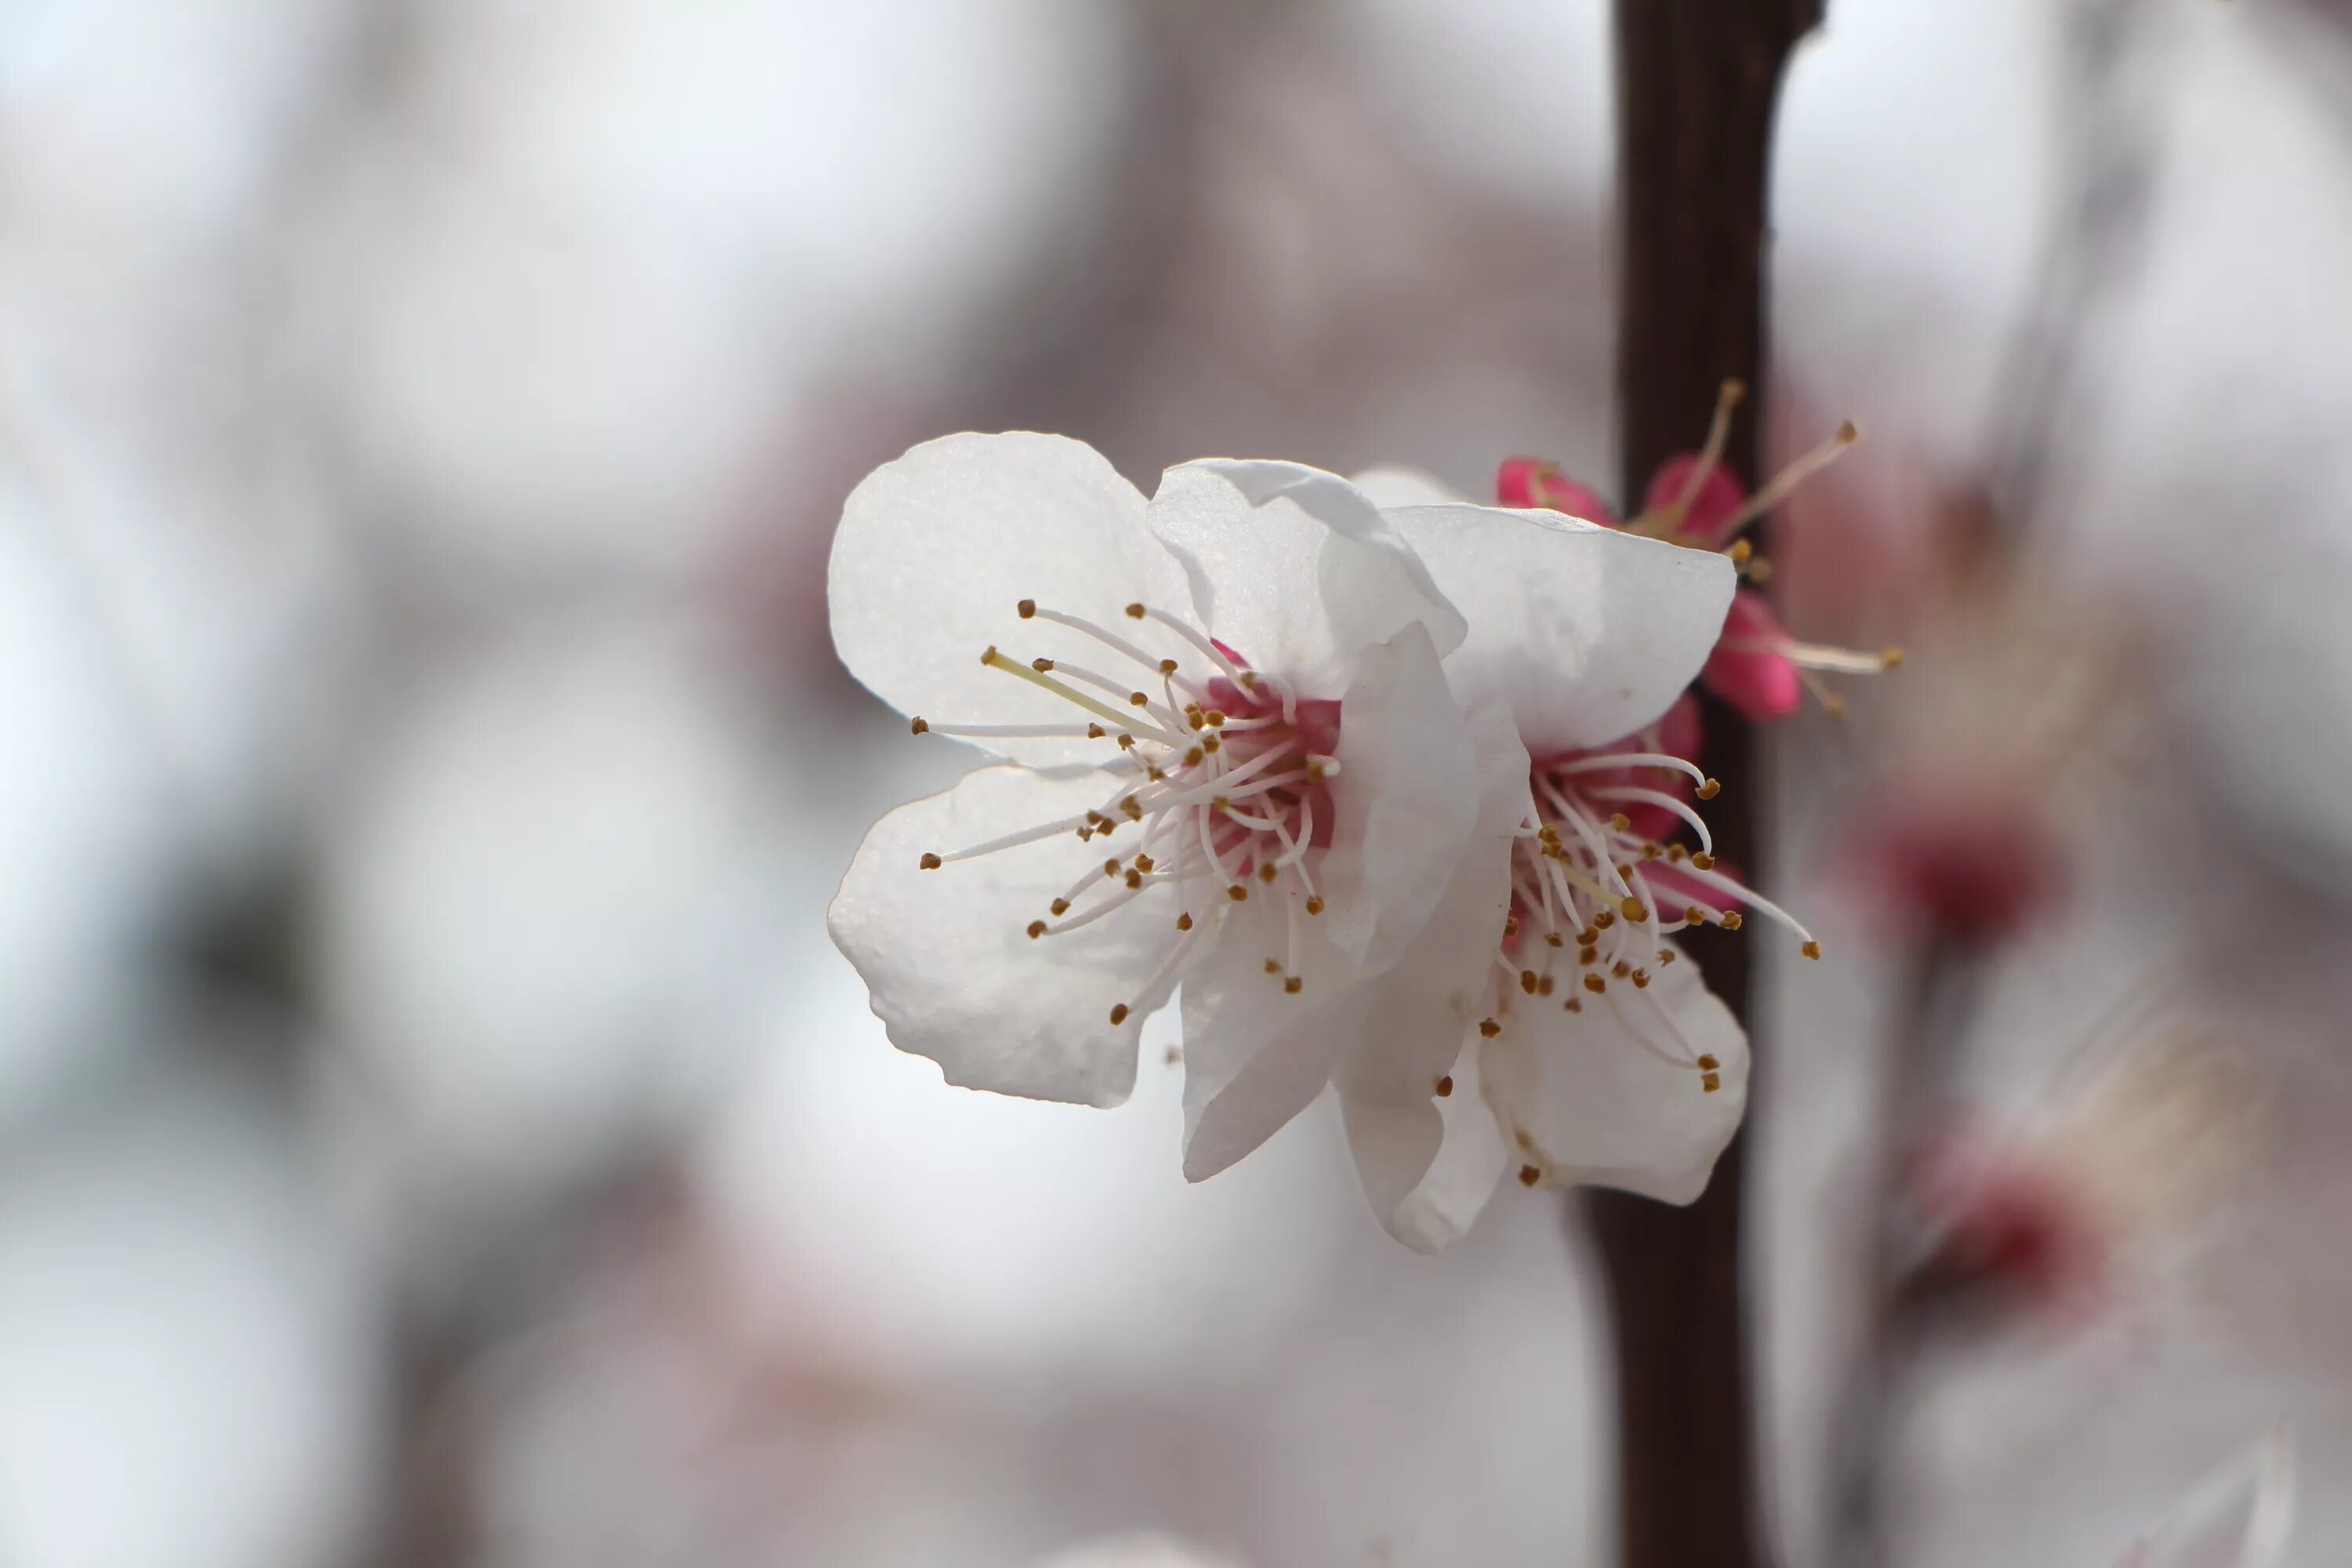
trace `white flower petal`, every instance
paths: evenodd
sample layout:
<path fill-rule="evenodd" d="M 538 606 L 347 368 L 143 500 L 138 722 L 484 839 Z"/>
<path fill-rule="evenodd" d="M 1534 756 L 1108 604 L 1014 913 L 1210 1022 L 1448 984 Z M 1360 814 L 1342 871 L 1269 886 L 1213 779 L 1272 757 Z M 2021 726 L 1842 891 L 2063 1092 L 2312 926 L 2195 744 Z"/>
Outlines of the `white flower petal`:
<path fill-rule="evenodd" d="M 1647 993 L 1675 1018 L 1694 1054 L 1712 1054 L 1720 1064 L 1720 1089 L 1705 1093 L 1698 1071 L 1663 1060 L 1641 1040 L 1672 1049 L 1666 1031 L 1632 984 L 1612 981 L 1606 995 L 1577 993 L 1581 1010 L 1572 1014 L 1548 997 L 1514 1010 L 1498 1037 L 1485 1043 L 1482 1062 L 1486 1097 L 1525 1158 L 1541 1171 L 1540 1184 L 1553 1188 L 1586 1184 L 1616 1187 L 1676 1204 L 1690 1203 L 1703 1192 L 1716 1160 L 1738 1129 L 1748 1094 L 1748 1055 L 1744 1033 L 1727 1007 L 1707 991 L 1695 963 L 1680 955 L 1672 963 L 1654 965 Z"/>
<path fill-rule="evenodd" d="M 1191 652 L 1158 626 L 1128 619 L 1123 609 L 1137 602 L 1180 615 L 1192 610 L 1182 569 L 1145 527 L 1146 500 L 1108 462 L 1083 443 L 1051 435 L 956 435 L 922 444 L 866 477 L 848 499 L 832 549 L 827 590 L 835 647 L 850 671 L 884 700 L 934 724 L 1085 723 L 1088 712 L 979 661 L 992 644 L 1023 663 L 1038 657 L 1067 660 L 1143 688 L 1149 672 L 1080 631 L 1016 614 L 1023 599 L 1101 625 L 1157 658 Z M 1035 765 L 1103 760 L 1108 741 L 989 738 L 989 750 Z"/>
<path fill-rule="evenodd" d="M 1361 1030 L 1370 994 L 1352 965 L 1322 934 L 1322 918 L 1303 919 L 1296 971 L 1289 971 L 1288 924 L 1282 899 L 1255 898 L 1231 912 L 1217 947 L 1189 975 L 1181 994 L 1184 1044 L 1185 1177 L 1203 1181 L 1253 1152 L 1315 1100 L 1329 1079 L 1335 1063 Z M 1268 973 L 1268 960 L 1304 983 L 1296 995 L 1285 991 L 1286 973 Z"/>
<path fill-rule="evenodd" d="M 1454 1093 L 1436 1103 L 1443 1128 L 1441 1147 L 1419 1182 L 1399 1205 L 1387 1225 L 1391 1234 L 1421 1252 L 1436 1252 L 1469 1229 L 1511 1166 L 1510 1153 L 1494 1115 L 1483 1098 L 1482 1059 L 1484 1042 L 1474 1026 L 1465 1031 L 1458 1057 L 1449 1072 L 1454 1080 Z"/>
<path fill-rule="evenodd" d="M 2202 1481 L 2179 1504 L 2151 1540 L 2122 1560 L 2117 1568 L 2271 1568 L 2284 1555 L 2293 1519 L 2294 1500 L 2293 1451 L 2283 1436 L 2275 1435 Z"/>
<path fill-rule="evenodd" d="M 1394 967 L 1370 984 L 1373 995 L 1356 1047 L 1342 1057 L 1336 1074 L 1349 1143 L 1368 1199 L 1385 1227 L 1410 1245 L 1432 1251 L 1465 1228 L 1485 1198 L 1463 1189 L 1475 1184 L 1478 1162 L 1469 1135 L 1445 1172 L 1433 1171 L 1448 1125 L 1441 1111 L 1456 1102 L 1469 1110 L 1467 1123 L 1483 1123 L 1501 1159 L 1491 1116 L 1477 1099 L 1475 1068 L 1444 1101 L 1435 1095 L 1437 1080 L 1452 1072 L 1466 1033 L 1473 1038 L 1510 903 L 1510 859 L 1517 829 L 1530 815 L 1528 759 L 1506 714 L 1496 706 L 1473 720 L 1478 782 L 1478 819 L 1425 928 Z"/>
<path fill-rule="evenodd" d="M 1178 939 L 1179 889 L 1150 887 L 1124 908 L 1080 929 L 1032 940 L 1025 931 L 1092 868 L 1134 850 L 1102 838 L 1082 845 L 1071 832 L 928 871 L 918 867 L 925 852 L 945 853 L 1109 805 L 1118 784 L 1097 774 L 1053 775 L 1001 764 L 974 770 L 950 791 L 898 808 L 876 825 L 862 843 L 828 913 L 832 938 L 859 971 L 897 1047 L 938 1060 L 949 1083 L 1027 1097 L 1108 1106 L 1122 1102 L 1134 1084 L 1138 1037 L 1144 1017 L 1167 998 L 1139 994 Z M 1114 890 L 1104 878 L 1071 910 L 1075 917 Z M 1120 1003 L 1132 1011 L 1116 1026 L 1108 1015 Z"/>
<path fill-rule="evenodd" d="M 1307 696 L 1330 697 L 1345 689 L 1362 649 L 1386 641 L 1410 624 L 1423 625 L 1441 655 L 1458 646 L 1466 631 L 1461 616 L 1436 590 L 1427 572 L 1375 506 L 1336 475 L 1290 463 L 1205 459 L 1169 468 L 1150 507 L 1150 526 L 1184 564 L 1196 601 L 1215 636 L 1255 665 L 1291 680 Z"/>
<path fill-rule="evenodd" d="M 1733 567 L 1721 556 L 1543 512 L 1454 506 L 1403 508 L 1386 514 L 1469 622 L 1468 637 L 1446 666 L 1465 707 L 1496 698 L 1509 703 L 1530 752 L 1538 756 L 1607 743 L 1633 732 L 1659 717 L 1698 673 L 1723 626 L 1737 583 Z"/>
<path fill-rule="evenodd" d="M 1480 772 L 1473 738 L 1425 629 L 1416 624 L 1366 653 L 1343 700 L 1337 754 L 1342 769 L 1330 784 L 1336 831 L 1319 873 L 1331 907 L 1327 917 L 1330 940 L 1364 971 L 1376 973 L 1392 963 L 1421 931 L 1446 889 L 1480 814 Z M 1519 753 L 1519 795 L 1527 794 L 1525 753 Z M 1508 875 L 1498 872 L 1493 885 L 1505 889 Z"/>
<path fill-rule="evenodd" d="M 1428 505 L 1475 504 L 1472 499 L 1424 470 L 1402 465 L 1383 465 L 1351 475 L 1349 483 L 1381 510 Z"/>
<path fill-rule="evenodd" d="M 1038 1564 L 1036 1568 L 1239 1568 L 1234 1560 L 1171 1536 L 1149 1531 L 1099 1538 L 1068 1546 Z"/>

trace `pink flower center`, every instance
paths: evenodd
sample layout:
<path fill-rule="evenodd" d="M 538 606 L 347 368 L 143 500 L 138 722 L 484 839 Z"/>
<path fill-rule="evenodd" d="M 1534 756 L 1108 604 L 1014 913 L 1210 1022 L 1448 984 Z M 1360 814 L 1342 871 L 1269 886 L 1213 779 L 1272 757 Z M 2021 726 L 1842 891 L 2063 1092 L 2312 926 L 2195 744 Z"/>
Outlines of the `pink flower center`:
<path fill-rule="evenodd" d="M 1084 618 L 1024 600 L 1016 608 L 1021 620 L 1044 619 L 1087 635 L 1116 654 L 1115 676 L 1055 658 L 1020 661 L 991 647 L 982 662 L 1061 698 L 1087 720 L 1051 725 L 933 724 L 918 717 L 914 730 L 971 738 L 1055 736 L 1099 740 L 1107 750 L 1102 771 L 1114 786 L 1097 808 L 950 852 L 924 854 L 920 867 L 932 870 L 1070 832 L 1084 846 L 1098 839 L 1134 843 L 1128 854 L 1073 853 L 1075 882 L 1024 929 L 1032 941 L 1063 935 L 1091 924 L 1163 885 L 1180 889 L 1175 939 L 1134 1002 L 1112 1008 L 1114 1026 L 1162 1000 L 1196 942 L 1254 896 L 1282 900 L 1287 923 L 1285 952 L 1266 959 L 1266 971 L 1291 995 L 1304 988 L 1297 961 L 1303 919 L 1321 914 L 1325 903 L 1315 884 L 1310 854 L 1330 846 L 1335 816 L 1328 781 L 1339 772 L 1339 702 L 1307 697 L 1175 616 L 1136 603 L 1124 607 L 1127 618 L 1172 630 L 1190 656 L 1155 658 L 1126 636 Z"/>
<path fill-rule="evenodd" d="M 1820 944 L 1789 913 L 1717 868 L 1707 826 L 1683 796 L 1712 797 L 1720 786 L 1689 761 L 1668 749 L 1663 723 L 1612 748 L 1538 756 L 1530 766 L 1531 813 L 1513 846 L 1511 902 L 1496 955 L 1482 1035 L 1492 1038 L 1509 1027 L 1516 1012 L 1554 1003 L 1570 1014 L 1601 1009 L 1642 1048 L 1670 1065 L 1693 1072 L 1705 1093 L 1721 1089 L 1721 1063 L 1696 1047 L 1652 986 L 1656 973 L 1679 957 L 1665 937 L 1697 925 L 1739 930 L 1742 905 L 1786 926 L 1797 935 L 1808 958 L 1820 957 Z M 1540 1149 L 1523 1138 L 1518 1146 L 1531 1161 L 1547 1159 Z M 1544 1167 L 1526 1166 L 1530 1185 L 1543 1180 Z M 1697 848 L 1672 840 L 1687 828 Z"/>

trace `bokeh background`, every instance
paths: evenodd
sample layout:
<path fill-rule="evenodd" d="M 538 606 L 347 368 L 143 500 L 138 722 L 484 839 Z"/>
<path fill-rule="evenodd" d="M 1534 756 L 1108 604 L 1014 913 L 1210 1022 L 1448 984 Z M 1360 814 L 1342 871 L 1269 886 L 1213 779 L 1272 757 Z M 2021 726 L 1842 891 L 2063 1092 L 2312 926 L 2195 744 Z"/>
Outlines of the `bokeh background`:
<path fill-rule="evenodd" d="M 847 487 L 914 441 L 959 428 L 1046 427 L 1092 440 L 1137 480 L 1203 453 L 1416 463 L 1475 494 L 1507 454 L 1541 453 L 1612 489 L 1609 35 L 1601 0 L 11 0 L 0 8 L 0 1560 L 14 1568 L 290 1568 L 427 1564 L 1021 1568 L 1089 1537 L 1159 1529 L 1254 1568 L 1603 1563 L 1610 1533 L 1604 1350 L 1581 1247 L 1556 1200 L 1513 1191 L 1434 1262 L 1382 1237 L 1321 1110 L 1202 1188 L 1178 1176 L 1178 1075 L 1153 1035 L 1134 1102 L 1100 1113 L 971 1095 L 889 1048 L 822 928 L 824 901 L 867 821 L 965 765 L 855 689 L 830 655 L 823 562 Z M 1906 1562 L 2105 1564 L 2199 1473 L 2283 1423 L 2306 1475 L 2294 1563 L 2352 1554 L 2352 10 L 2319 0 L 1838 0 L 1790 75 L 1778 161 L 1770 447 L 1787 455 L 1851 415 L 1870 439 L 1790 510 L 1775 552 L 1801 633 L 1913 647 L 1906 668 L 1777 732 L 1775 891 L 1824 931 L 1831 962 L 1768 966 L 1755 1256 L 1775 1531 L 1796 1563 L 1822 1549 L 1827 1442 L 1847 1346 L 1899 945 L 1846 840 L 1950 736 L 2047 721 L 2063 761 L 2025 793 L 2053 826 L 2067 898 L 1983 972 L 1962 1090 L 1985 1127 L 2116 1151 L 2098 1180 L 2146 1201 L 2095 1310 L 2025 1315 L 1937 1352 L 1893 1437 Z M 2029 537 L 1991 610 L 1948 589 L 1937 543 L 1974 507 Z M 2227 1092 L 2091 1090 L 2189 1033 Z M 2111 626 L 2085 697 L 2044 709 Z"/>

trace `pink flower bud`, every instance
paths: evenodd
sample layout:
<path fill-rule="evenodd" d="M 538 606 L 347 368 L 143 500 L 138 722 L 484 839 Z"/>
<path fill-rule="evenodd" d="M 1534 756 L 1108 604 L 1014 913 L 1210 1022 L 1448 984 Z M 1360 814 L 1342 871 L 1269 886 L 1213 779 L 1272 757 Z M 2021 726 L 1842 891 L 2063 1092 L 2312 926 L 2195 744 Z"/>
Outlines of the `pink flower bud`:
<path fill-rule="evenodd" d="M 1866 871 L 1896 914 L 1941 937 L 1972 948 L 1989 947 L 2011 936 L 2062 895 L 2065 858 L 2032 805 L 2008 799 L 2000 793 L 1957 791 L 1913 794 L 1884 810 L 1864 832 L 1862 842 Z"/>
<path fill-rule="evenodd" d="M 1567 477 L 1557 465 L 1546 459 L 1515 456 L 1501 463 L 1496 479 L 1496 502 L 1505 507 L 1549 509 L 1608 526 L 1617 526 L 1620 521 L 1612 508 L 1594 490 Z"/>

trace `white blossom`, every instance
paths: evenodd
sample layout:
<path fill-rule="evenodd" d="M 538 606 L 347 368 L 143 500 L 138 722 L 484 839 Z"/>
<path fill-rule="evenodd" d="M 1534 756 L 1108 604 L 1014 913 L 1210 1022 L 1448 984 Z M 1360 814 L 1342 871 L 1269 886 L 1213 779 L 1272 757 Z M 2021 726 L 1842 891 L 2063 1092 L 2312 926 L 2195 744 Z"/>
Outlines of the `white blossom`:
<path fill-rule="evenodd" d="M 1740 925 L 1743 904 L 1790 924 L 1811 956 L 1820 948 L 1793 919 L 1716 868 L 1705 820 L 1666 785 L 1685 780 L 1704 797 L 1717 787 L 1661 733 L 1661 722 L 1705 659 L 1732 597 L 1734 571 L 1722 557 L 1539 511 L 1465 507 L 1428 477 L 1391 468 L 1359 477 L 1468 623 L 1465 640 L 1446 660 L 1447 678 L 1465 704 L 1504 709 L 1530 766 L 1507 846 L 1507 889 L 1474 1026 L 1460 1037 L 1436 1106 L 1444 1143 L 1396 1205 L 1390 1228 L 1414 1246 L 1438 1247 L 1468 1226 L 1497 1184 L 1514 1173 L 1528 1186 L 1610 1185 L 1682 1204 L 1697 1197 L 1744 1114 L 1748 1059 L 1745 1033 L 1671 938 L 1693 924 Z M 1699 847 L 1663 847 L 1657 836 L 1685 828 Z"/>
<path fill-rule="evenodd" d="M 868 478 L 846 507 L 829 576 L 835 643 L 850 670 L 927 731 L 971 741 L 1005 759 L 882 819 L 858 851 L 830 919 L 897 1045 L 936 1059 L 954 1084 L 1106 1105 L 1129 1091 L 1141 1020 L 1181 988 L 1188 1177 L 1201 1180 L 1244 1156 L 1332 1085 L 1368 1197 L 1391 1233 L 1428 1249 L 1460 1233 L 1517 1150 L 1546 1183 L 1599 1179 L 1686 1201 L 1738 1119 L 1747 1064 L 1739 1029 L 1685 965 L 1650 974 L 1677 919 L 1625 914 L 1647 881 L 1611 867 L 1607 820 L 1563 850 L 1562 803 L 1605 797 L 1637 756 L 1563 792 L 1551 770 L 1655 721 L 1695 675 L 1720 627 L 1733 582 L 1720 558 L 1534 514 L 1451 502 L 1384 510 L 1346 479 L 1293 464 L 1209 459 L 1171 468 L 1148 501 L 1087 447 L 1049 436 L 961 436 L 923 445 Z M 1643 971 L 1580 1018 L 1552 994 L 1550 935 L 1607 899 L 1599 963 Z M 1491 1102 L 1481 1134 L 1460 1111 Z"/>
<path fill-rule="evenodd" d="M 923 445 L 870 476 L 848 500 L 828 579 L 836 646 L 850 670 L 927 731 L 966 739 L 1007 759 L 883 818 L 860 847 L 830 913 L 834 937 L 865 978 L 894 1044 L 939 1061 L 950 1083 L 1107 1106 L 1130 1090 L 1141 1022 L 1186 981 L 1186 1173 L 1200 1180 L 1248 1152 L 1318 1095 L 1346 1047 L 1382 1029 L 1353 994 L 1421 934 L 1475 823 L 1479 758 L 1438 662 L 1465 635 L 1461 620 L 1372 507 L 1335 477 L 1291 465 L 1205 461 L 1171 469 L 1150 501 L 1083 444 L 1042 435 L 957 436 Z"/>

